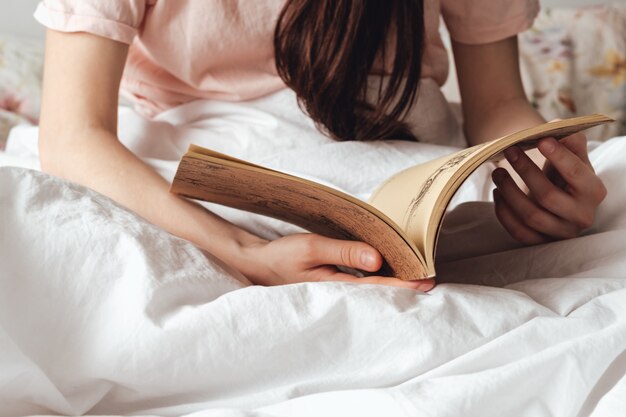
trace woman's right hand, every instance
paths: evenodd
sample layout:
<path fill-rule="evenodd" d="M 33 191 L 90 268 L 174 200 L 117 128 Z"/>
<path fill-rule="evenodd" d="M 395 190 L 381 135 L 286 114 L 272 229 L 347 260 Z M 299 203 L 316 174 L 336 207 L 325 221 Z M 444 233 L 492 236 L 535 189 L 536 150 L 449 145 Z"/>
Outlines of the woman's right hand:
<path fill-rule="evenodd" d="M 382 264 L 382 258 L 379 252 L 366 243 L 360 242 L 333 239 L 310 233 L 303 233 L 283 237 L 273 241 L 261 241 L 245 247 L 242 253 L 243 265 L 235 265 L 252 283 L 260 285 L 281 285 L 302 282 L 338 281 L 373 284 L 380 284 L 424 291 L 428 291 L 435 286 L 434 280 L 405 281 L 400 279 L 378 276 L 371 276 L 360 278 L 340 271 L 336 265 L 372 272 L 379 270 Z"/>

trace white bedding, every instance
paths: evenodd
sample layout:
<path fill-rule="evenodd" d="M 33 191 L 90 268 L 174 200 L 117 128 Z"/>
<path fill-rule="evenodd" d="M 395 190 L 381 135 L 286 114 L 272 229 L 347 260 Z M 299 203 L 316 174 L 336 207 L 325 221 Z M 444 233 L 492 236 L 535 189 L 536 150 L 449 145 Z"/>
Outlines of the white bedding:
<path fill-rule="evenodd" d="M 457 198 L 441 243 L 440 285 L 427 294 L 378 286 L 333 283 L 301 284 L 269 288 L 242 285 L 234 272 L 190 245 L 150 225 L 103 196 L 31 169 L 0 167 L 0 415 L 55 414 L 105 414 L 223 416 L 535 416 L 618 417 L 626 414 L 626 140 L 620 137 L 595 148 L 591 157 L 610 192 L 594 227 L 582 238 L 530 248 L 519 248 L 498 226 L 487 202 L 459 204 L 467 200 L 484 200 L 489 193 L 488 168 L 477 174 Z M 120 110 L 120 130 L 123 141 L 170 179 L 179 155 L 191 141 L 263 164 L 317 178 L 363 198 L 385 177 L 404 167 L 451 151 L 446 147 L 398 142 L 381 144 L 337 143 L 323 138 L 297 110 L 290 94 L 282 93 L 250 104 L 193 103 L 161 115 L 155 122 L 146 122 L 127 109 Z M 0 165 L 36 167 L 36 128 L 23 127 L 13 131 L 7 154 L 0 153 Z M 280 222 L 214 207 L 222 215 L 269 238 L 297 230 Z"/>

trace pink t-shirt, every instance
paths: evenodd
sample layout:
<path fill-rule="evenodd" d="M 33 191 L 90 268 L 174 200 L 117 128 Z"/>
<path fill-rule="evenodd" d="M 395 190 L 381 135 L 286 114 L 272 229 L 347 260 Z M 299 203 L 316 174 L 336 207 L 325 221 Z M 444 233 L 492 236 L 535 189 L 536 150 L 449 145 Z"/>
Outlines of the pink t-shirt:
<path fill-rule="evenodd" d="M 36 19 L 48 28 L 65 32 L 88 32 L 131 45 L 122 83 L 122 92 L 134 99 L 143 114 L 152 116 L 162 111 L 198 98 L 238 101 L 257 98 L 285 87 L 276 73 L 273 50 L 273 36 L 276 20 L 286 0 L 105 0 L 42 0 L 35 13 Z M 493 42 L 517 34 L 530 26 L 539 9 L 538 0 L 425 0 L 426 45 L 422 77 L 434 79 L 439 85 L 443 85 L 448 75 L 448 57 L 439 33 L 439 20 L 442 15 L 453 39 L 461 43 L 476 44 Z"/>

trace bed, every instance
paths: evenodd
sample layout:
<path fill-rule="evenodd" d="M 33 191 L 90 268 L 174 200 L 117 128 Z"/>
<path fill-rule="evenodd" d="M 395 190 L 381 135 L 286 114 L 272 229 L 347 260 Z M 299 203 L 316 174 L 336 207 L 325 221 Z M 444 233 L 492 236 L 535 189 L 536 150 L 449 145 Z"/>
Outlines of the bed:
<path fill-rule="evenodd" d="M 626 187 L 626 139 L 624 135 L 626 80 L 619 65 L 624 56 L 624 7 L 611 7 L 544 12 L 534 29 L 522 36 L 522 52 L 529 95 L 548 117 L 565 117 L 594 110 L 612 115 L 620 122 L 592 132 L 591 159 L 610 192 L 593 226 L 579 238 L 529 248 L 519 247 L 499 226 L 492 212 L 488 176 L 476 174 L 454 199 L 439 246 L 438 286 L 428 293 L 368 285 L 333 283 L 299 284 L 270 288 L 245 285 L 238 273 L 192 245 L 162 231 L 100 194 L 38 171 L 36 142 L 41 45 L 8 36 L 0 39 L 3 61 L 14 53 L 23 67 L 0 74 L 4 86 L 0 126 L 11 127 L 9 144 L 0 159 L 0 416 L 34 415 L 283 416 L 541 416 L 616 417 L 626 415 Z M 191 142 L 322 181 L 364 198 L 381 179 L 404 167 L 451 152 L 450 147 L 427 144 L 333 142 L 318 134 L 298 110 L 293 94 L 286 91 L 245 104 L 195 102 L 163 113 L 148 123 L 126 106 L 120 106 L 120 140 L 167 178 L 172 178 L 179 155 Z M 299 230 L 291 225 L 211 205 L 217 213 L 269 239 Z M 602 40 L 605 51 L 568 25 L 574 18 Z M 145 143 L 146 131 L 154 141 Z"/>

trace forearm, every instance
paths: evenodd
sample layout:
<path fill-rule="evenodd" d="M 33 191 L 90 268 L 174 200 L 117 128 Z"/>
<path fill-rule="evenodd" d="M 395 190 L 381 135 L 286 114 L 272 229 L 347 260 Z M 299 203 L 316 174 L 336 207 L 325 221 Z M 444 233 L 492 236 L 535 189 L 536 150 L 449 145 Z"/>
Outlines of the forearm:
<path fill-rule="evenodd" d="M 453 47 L 462 102 L 465 133 L 469 143 L 473 145 L 496 139 L 506 135 L 544 122 L 544 120 L 526 99 L 519 67 L 519 58 L 517 36 L 512 37 L 488 44 L 470 45 L 453 42 Z"/>
<path fill-rule="evenodd" d="M 525 97 L 515 97 L 486 109 L 468 109 L 464 112 L 465 116 L 464 128 L 467 139 L 470 144 L 477 144 L 496 139 L 515 132 L 544 123 L 545 119 L 532 107 Z"/>
<path fill-rule="evenodd" d="M 233 225 L 208 211 L 199 205 L 169 193 L 169 185 L 162 177 L 123 146 L 112 133 L 105 130 L 90 129 L 80 133 L 70 133 L 62 140 L 52 137 L 43 127 L 40 139 L 41 162 L 43 170 L 89 187 L 111 198 L 117 202 L 140 215 L 150 222 L 177 236 L 192 242 L 201 248 L 211 253 L 247 275 L 245 253 L 246 248 L 264 242 L 264 240 Z"/>

